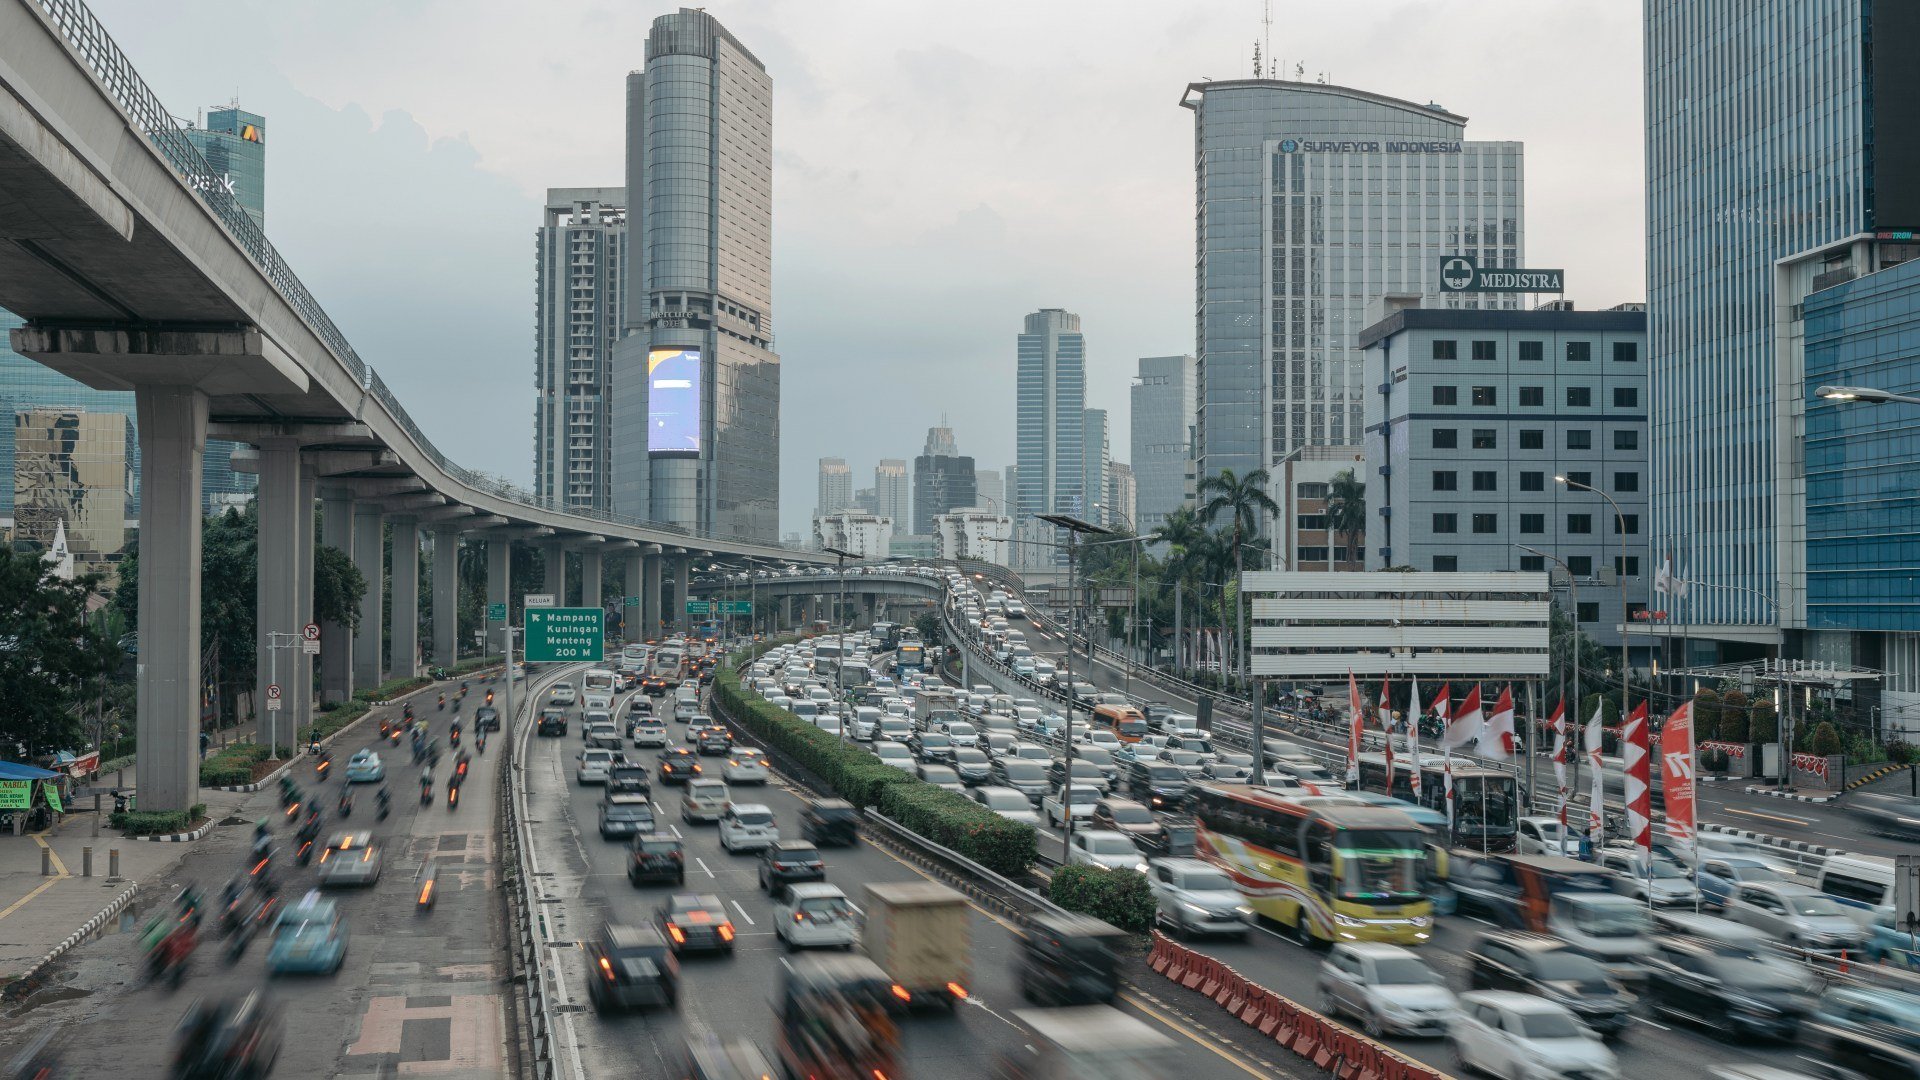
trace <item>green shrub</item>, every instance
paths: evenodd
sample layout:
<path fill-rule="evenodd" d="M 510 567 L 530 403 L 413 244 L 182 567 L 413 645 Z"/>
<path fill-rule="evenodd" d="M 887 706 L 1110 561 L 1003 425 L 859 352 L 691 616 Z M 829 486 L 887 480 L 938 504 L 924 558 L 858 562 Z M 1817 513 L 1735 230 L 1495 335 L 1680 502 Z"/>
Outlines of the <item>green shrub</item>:
<path fill-rule="evenodd" d="M 1727 770 L 1729 763 L 1729 758 L 1725 751 L 1714 749 L 1709 749 L 1700 753 L 1699 757 L 1701 769 L 1711 773 L 1720 773 Z"/>
<path fill-rule="evenodd" d="M 244 785 L 252 781 L 252 766 L 248 763 L 231 759 L 209 759 L 201 764 L 199 772 L 199 784 L 204 787 L 220 787 Z"/>
<path fill-rule="evenodd" d="M 1746 742 L 1762 744 L 1779 742 L 1779 726 L 1777 714 L 1772 701 L 1763 699 L 1755 702 L 1749 711 L 1749 728 Z"/>
<path fill-rule="evenodd" d="M 1034 859 L 1037 833 L 1033 826 L 1013 822 L 958 794 L 917 780 L 883 787 L 879 810 L 906 828 L 1003 876 L 1017 876 L 1025 873 Z"/>
<path fill-rule="evenodd" d="M 1920 763 L 1920 745 L 1902 741 L 1890 740 L 1885 745 L 1888 760 L 1901 765 L 1908 765 Z"/>
<path fill-rule="evenodd" d="M 1842 740 L 1840 734 L 1831 722 L 1823 721 L 1814 727 L 1810 741 L 1813 754 L 1824 756 L 1838 754 L 1842 748 Z"/>
<path fill-rule="evenodd" d="M 1144 874 L 1129 870 L 1113 870 L 1081 865 L 1058 867 L 1051 878 L 1049 898 L 1062 908 L 1098 918 L 1120 929 L 1137 933 L 1145 933 L 1152 929 L 1157 904 Z"/>
<path fill-rule="evenodd" d="M 111 827 L 121 829 L 130 836 L 158 835 L 186 831 L 192 823 L 205 817 L 206 804 L 195 804 L 189 811 L 125 811 L 111 813 L 109 820 Z"/>

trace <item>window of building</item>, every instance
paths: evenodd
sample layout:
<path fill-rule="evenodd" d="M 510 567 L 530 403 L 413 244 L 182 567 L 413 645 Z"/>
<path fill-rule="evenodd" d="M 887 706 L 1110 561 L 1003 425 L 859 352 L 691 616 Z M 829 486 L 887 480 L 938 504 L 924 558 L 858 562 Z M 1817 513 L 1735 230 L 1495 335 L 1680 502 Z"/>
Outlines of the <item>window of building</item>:
<path fill-rule="evenodd" d="M 1564 475 L 1574 484 L 1586 487 L 1590 487 L 1592 477 L 1590 472 L 1582 471 L 1568 471 Z"/>
<path fill-rule="evenodd" d="M 1325 547 L 1298 547 L 1297 552 L 1297 560 L 1301 562 L 1324 562 L 1329 560 L 1329 549 Z"/>
<path fill-rule="evenodd" d="M 1522 429 L 1519 433 L 1519 447 L 1523 450 L 1535 450 L 1544 449 L 1544 430 L 1538 429 Z"/>
<path fill-rule="evenodd" d="M 1432 475 L 1432 491 L 1457 491 L 1457 472 L 1449 470 L 1445 471 L 1435 470 Z"/>
<path fill-rule="evenodd" d="M 1497 353 L 1496 342 L 1492 340 L 1474 340 L 1471 344 L 1471 356 L 1474 361 L 1493 361 L 1497 359 Z"/>
<path fill-rule="evenodd" d="M 1639 534 L 1639 514 L 1622 514 L 1614 519 L 1614 532 L 1617 534 L 1621 532 L 1623 523 L 1625 533 L 1630 535 Z"/>
<path fill-rule="evenodd" d="M 1434 513 L 1432 517 L 1432 526 L 1431 531 L 1436 534 L 1451 534 L 1457 532 L 1457 515 L 1453 513 Z"/>
<path fill-rule="evenodd" d="M 1450 406 L 1457 405 L 1457 387 L 1449 385 L 1435 385 L 1431 388 L 1432 404 L 1439 406 Z"/>
<path fill-rule="evenodd" d="M 1591 388 L 1582 386 L 1566 387 L 1566 403 L 1568 407 L 1583 408 L 1591 406 Z"/>
<path fill-rule="evenodd" d="M 1472 475 L 1472 491 L 1498 491 L 1497 471 L 1474 471 Z"/>
<path fill-rule="evenodd" d="M 1532 362 L 1542 361 L 1544 357 L 1543 341 L 1532 340 L 1518 341 L 1518 360 L 1524 362 L 1534 361 Z"/>
<path fill-rule="evenodd" d="M 1590 514 L 1569 514 L 1567 518 L 1567 533 L 1579 535 L 1592 534 L 1592 519 Z"/>
<path fill-rule="evenodd" d="M 1450 429 L 1436 428 L 1431 431 L 1431 446 L 1435 449 L 1457 449 L 1457 429 Z"/>
<path fill-rule="evenodd" d="M 1583 341 L 1567 342 L 1566 351 L 1566 359 L 1570 362 L 1591 362 L 1591 343 Z"/>
<path fill-rule="evenodd" d="M 1457 341 L 1436 339 L 1432 341 L 1432 359 L 1439 360 L 1457 360 Z"/>
<path fill-rule="evenodd" d="M 1614 362 L 1633 362 L 1637 360 L 1637 342 L 1614 342 L 1612 348 Z"/>
<path fill-rule="evenodd" d="M 1498 532 L 1498 515 L 1494 513 L 1473 513 L 1471 521 L 1472 532 L 1476 534 L 1492 534 Z"/>
<path fill-rule="evenodd" d="M 1623 408 L 1628 409 L 1637 408 L 1637 387 L 1614 387 L 1613 392 L 1613 405 L 1617 408 Z"/>
<path fill-rule="evenodd" d="M 1639 556 L 1614 556 L 1616 575 L 1624 577 L 1634 577 L 1639 575 Z"/>
<path fill-rule="evenodd" d="M 1471 398 L 1473 406 L 1488 407 L 1497 405 L 1497 389 L 1492 386 L 1474 386 L 1471 392 Z"/>
<path fill-rule="evenodd" d="M 1322 513 L 1315 515 L 1302 515 L 1297 520 L 1297 528 L 1304 530 L 1325 530 L 1328 526 L 1328 517 Z"/>
<path fill-rule="evenodd" d="M 1630 622 L 1641 621 L 1644 617 L 1646 606 L 1644 603 L 1632 602 L 1627 603 L 1627 617 Z"/>
<path fill-rule="evenodd" d="M 1596 623 L 1599 619 L 1599 604 L 1595 602 L 1582 602 L 1577 605 L 1577 620 L 1582 623 Z"/>
<path fill-rule="evenodd" d="M 1519 405 L 1523 407 L 1539 407 L 1544 406 L 1544 387 L 1538 386 L 1521 386 L 1519 390 Z"/>
<path fill-rule="evenodd" d="M 1519 562 L 1519 569 L 1524 572 L 1545 572 L 1545 557 L 1537 555 L 1521 555 Z"/>
<path fill-rule="evenodd" d="M 1614 431 L 1613 445 L 1615 450 L 1637 450 L 1638 446 L 1637 430 L 1631 429 L 1620 429 Z"/>
<path fill-rule="evenodd" d="M 1520 517 L 1520 533 L 1525 534 L 1544 534 L 1544 514 L 1534 513 L 1522 513 Z"/>
<path fill-rule="evenodd" d="M 1472 429 L 1472 448 L 1479 450 L 1488 450 L 1497 449 L 1497 429 Z"/>
<path fill-rule="evenodd" d="M 1329 496 L 1330 490 L 1328 483 L 1312 482 L 1305 482 L 1296 485 L 1296 497 L 1302 499 L 1324 499 Z"/>
<path fill-rule="evenodd" d="M 1520 491 L 1544 491 L 1544 472 L 1521 472 L 1520 477 Z"/>
<path fill-rule="evenodd" d="M 1447 555 L 1437 555 L 1432 558 L 1432 568 L 1434 572 L 1452 573 L 1458 571 L 1458 561 L 1457 556 Z"/>
<path fill-rule="evenodd" d="M 1639 474 L 1635 472 L 1614 472 L 1614 491 L 1619 492 L 1635 492 L 1639 490 L 1638 484 Z"/>
<path fill-rule="evenodd" d="M 1574 576 L 1581 578 L 1591 578 L 1593 572 L 1591 556 L 1568 556 L 1566 560 L 1569 570 Z"/>
<path fill-rule="evenodd" d="M 1588 450 L 1592 448 L 1591 429 L 1569 429 L 1566 433 L 1566 448 L 1570 450 Z"/>

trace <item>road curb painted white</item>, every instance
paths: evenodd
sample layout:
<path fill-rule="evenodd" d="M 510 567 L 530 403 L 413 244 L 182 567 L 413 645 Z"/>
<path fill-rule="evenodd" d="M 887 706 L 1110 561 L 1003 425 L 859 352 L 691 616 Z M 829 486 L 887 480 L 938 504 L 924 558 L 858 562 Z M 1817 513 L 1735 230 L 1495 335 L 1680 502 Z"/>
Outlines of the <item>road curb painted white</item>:
<path fill-rule="evenodd" d="M 1833 802 L 1840 797 L 1838 793 L 1821 796 L 1812 796 L 1795 793 L 1784 792 L 1774 788 L 1750 785 L 1743 789 L 1746 793 L 1807 803 L 1822 804 Z"/>
<path fill-rule="evenodd" d="M 1703 823 L 1700 827 L 1702 831 L 1720 835 L 1735 836 L 1754 841 L 1770 847 L 1823 857 L 1828 857 L 1847 854 L 1845 849 L 1780 838 L 1759 832 L 1710 823 Z"/>
<path fill-rule="evenodd" d="M 174 833 L 161 835 L 148 835 L 135 838 L 141 841 L 179 843 L 196 841 L 206 835 L 215 824 L 210 817 L 202 826 L 189 832 Z"/>

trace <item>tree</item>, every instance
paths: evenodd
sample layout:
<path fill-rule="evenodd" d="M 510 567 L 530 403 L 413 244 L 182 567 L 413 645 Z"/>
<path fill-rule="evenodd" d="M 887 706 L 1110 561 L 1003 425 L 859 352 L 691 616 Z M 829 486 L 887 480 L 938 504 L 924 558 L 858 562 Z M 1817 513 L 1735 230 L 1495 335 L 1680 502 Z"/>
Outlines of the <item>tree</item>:
<path fill-rule="evenodd" d="M 1166 517 L 1154 536 L 1154 542 L 1166 546 L 1167 578 L 1174 588 L 1174 666 L 1177 672 L 1185 669 L 1183 588 L 1192 580 L 1193 562 L 1192 549 L 1205 535 L 1205 529 L 1198 519 L 1191 504 L 1184 504 Z"/>
<path fill-rule="evenodd" d="M 1243 601 L 1240 586 L 1244 570 L 1244 552 L 1247 539 L 1265 532 L 1260 526 L 1279 511 L 1278 505 L 1265 491 L 1269 478 L 1265 469 L 1256 468 L 1240 478 L 1230 469 L 1202 479 L 1196 491 L 1207 499 L 1200 510 L 1200 516 L 1209 523 L 1224 513 L 1229 519 L 1235 575 L 1234 581 L 1235 651 L 1239 659 L 1238 674 L 1244 681 L 1248 676 Z M 1251 744 L 1257 751 L 1263 744 L 1263 712 L 1255 710 Z M 1264 781 L 1264 754 L 1255 753 L 1253 778 L 1256 783 Z"/>
<path fill-rule="evenodd" d="M 1841 753 L 1842 739 L 1833 723 L 1823 720 L 1813 727 L 1810 739 L 1812 753 L 1822 756 L 1828 756 Z"/>
<path fill-rule="evenodd" d="M 335 623 L 351 631 L 357 631 L 360 624 L 360 606 L 367 587 L 364 577 L 347 554 L 337 547 L 322 545 L 315 548 L 314 585 L 314 610 L 317 621 Z"/>
<path fill-rule="evenodd" d="M 1349 468 L 1336 473 L 1330 483 L 1327 501 L 1328 525 L 1333 532 L 1344 537 L 1356 560 L 1362 557 L 1361 547 L 1367 524 L 1364 482 L 1357 477 L 1353 469 Z"/>
<path fill-rule="evenodd" d="M 88 601 L 102 577 L 91 573 L 69 581 L 50 576 L 37 553 L 16 553 L 0 545 L 0 700 L 7 704 L 0 712 L 0 754 L 16 759 L 28 759 L 60 749 L 81 746 L 84 734 L 78 705 L 95 695 L 98 680 L 119 666 L 120 648 L 89 618 Z"/>
<path fill-rule="evenodd" d="M 1726 711 L 1720 694 L 1712 688 L 1703 686 L 1697 690 L 1693 705 L 1694 738 L 1700 741 L 1716 739 L 1725 726 Z"/>
<path fill-rule="evenodd" d="M 1763 698 L 1754 702 L 1750 707 L 1748 732 L 1745 741 L 1758 744 L 1775 743 L 1779 741 L 1780 729 L 1776 708 L 1771 700 Z"/>

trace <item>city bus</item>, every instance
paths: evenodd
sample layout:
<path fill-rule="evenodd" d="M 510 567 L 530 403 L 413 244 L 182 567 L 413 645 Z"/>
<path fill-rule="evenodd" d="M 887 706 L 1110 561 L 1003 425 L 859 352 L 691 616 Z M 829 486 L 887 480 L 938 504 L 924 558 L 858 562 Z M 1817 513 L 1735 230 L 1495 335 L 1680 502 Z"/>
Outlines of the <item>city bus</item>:
<path fill-rule="evenodd" d="M 895 667 L 898 672 L 923 670 L 925 665 L 925 647 L 918 641 L 901 640 L 896 651 Z"/>
<path fill-rule="evenodd" d="M 589 695 L 603 695 L 610 696 L 615 692 L 617 677 L 615 672 L 608 669 L 595 668 L 586 670 L 583 677 L 583 697 Z"/>
<path fill-rule="evenodd" d="M 1389 807 L 1369 806 L 1341 795 L 1289 797 L 1267 788 L 1203 784 L 1195 790 L 1196 855 L 1226 871 L 1256 913 L 1320 942 L 1365 941 L 1416 944 L 1430 940 L 1434 905 L 1423 892 L 1426 835 L 1406 813 Z"/>
<path fill-rule="evenodd" d="M 633 642 L 624 645 L 618 661 L 618 668 L 621 673 L 637 677 L 645 673 L 649 649 L 645 643 Z"/>
<path fill-rule="evenodd" d="M 1517 779 L 1514 773 L 1472 764 L 1470 759 L 1456 757 L 1452 766 L 1454 801 L 1452 846 L 1491 852 L 1514 849 L 1520 812 Z M 1386 791 L 1384 755 L 1377 753 L 1360 754 L 1361 787 L 1419 804 L 1443 815 L 1447 813 L 1445 790 L 1447 768 L 1443 757 L 1422 753 L 1422 797 L 1415 801 L 1408 759 L 1396 757 L 1393 790 Z"/>
<path fill-rule="evenodd" d="M 1144 714 L 1131 705 L 1119 704 L 1102 704 L 1094 708 L 1093 716 L 1095 725 L 1111 730 L 1123 743 L 1138 743 L 1150 730 Z"/>
<path fill-rule="evenodd" d="M 678 687 L 685 677 L 686 661 L 685 642 L 680 639 L 671 639 L 654 648 L 651 653 L 642 687 L 645 693 L 654 696 L 661 696 Z"/>

